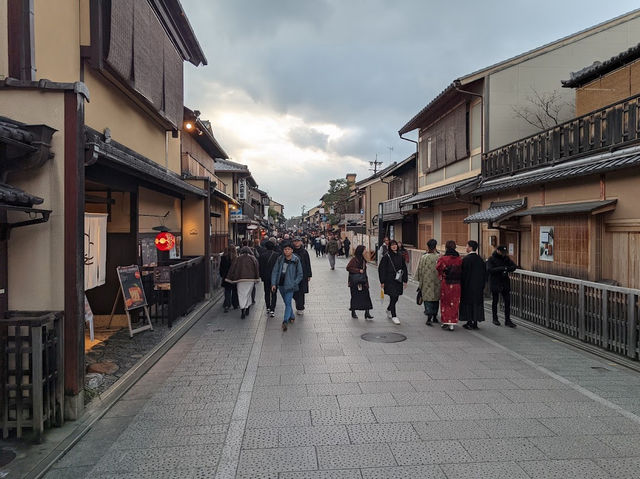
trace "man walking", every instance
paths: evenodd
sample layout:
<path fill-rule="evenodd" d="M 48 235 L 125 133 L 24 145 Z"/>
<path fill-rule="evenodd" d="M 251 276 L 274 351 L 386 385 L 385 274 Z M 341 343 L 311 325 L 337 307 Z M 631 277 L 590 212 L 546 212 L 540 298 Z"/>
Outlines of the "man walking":
<path fill-rule="evenodd" d="M 276 287 L 280 292 L 285 307 L 282 325 L 282 330 L 287 331 L 288 327 L 288 323 L 295 320 L 293 313 L 291 302 L 294 294 L 302 278 L 302 267 L 299 258 L 293 254 L 293 247 L 289 241 L 286 241 L 281 244 L 283 253 L 279 256 L 273 269 L 271 278 L 272 292 L 276 292 Z"/>
<path fill-rule="evenodd" d="M 279 255 L 275 250 L 275 245 L 270 241 L 265 241 L 264 252 L 263 252 L 258 259 L 260 276 L 263 282 L 267 315 L 268 314 L 271 318 L 275 316 L 275 310 L 277 298 L 277 293 L 271 289 L 271 277 L 273 269 Z"/>
<path fill-rule="evenodd" d="M 295 301 L 296 309 L 296 313 L 303 316 L 305 308 L 305 294 L 309 292 L 309 282 L 312 276 L 312 273 L 309 255 L 303 245 L 300 237 L 295 237 L 293 243 L 294 248 L 293 253 L 298 256 L 301 262 L 303 272 L 303 276 L 298 288 L 293 297 Z"/>
<path fill-rule="evenodd" d="M 467 254 L 462 261 L 461 295 L 460 314 L 461 321 L 466 321 L 462 328 L 469 329 L 478 329 L 478 322 L 484 321 L 484 290 L 487 272 L 485 263 L 480 257 L 477 252 L 478 248 L 478 242 L 471 240 L 467 242 L 466 250 Z"/>
<path fill-rule="evenodd" d="M 335 270 L 335 260 L 339 250 L 339 244 L 334 235 L 329 235 L 329 239 L 327 243 L 327 253 L 331 270 Z"/>
<path fill-rule="evenodd" d="M 350 256 L 350 245 L 351 243 L 347 236 L 343 241 L 343 246 L 345 257 L 346 258 L 348 259 Z"/>
<path fill-rule="evenodd" d="M 504 304 L 505 325 L 513 328 L 517 326 L 510 320 L 510 280 L 508 274 L 516 270 L 517 266 L 508 256 L 506 246 L 500 245 L 496 249 L 492 255 L 487 261 L 487 270 L 489 274 L 489 282 L 492 295 L 492 308 L 493 324 L 500 326 L 497 313 L 499 297 L 502 296 Z"/>

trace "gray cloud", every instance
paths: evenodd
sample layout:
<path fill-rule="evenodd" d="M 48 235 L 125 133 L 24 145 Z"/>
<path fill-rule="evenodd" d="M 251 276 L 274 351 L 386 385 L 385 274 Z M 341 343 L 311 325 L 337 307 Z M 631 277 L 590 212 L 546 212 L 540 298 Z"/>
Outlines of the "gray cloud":
<path fill-rule="evenodd" d="M 289 130 L 289 138 L 292 143 L 303 148 L 310 148 L 314 149 L 325 150 L 328 145 L 329 135 L 314 128 L 306 127 L 298 127 Z"/>
<path fill-rule="evenodd" d="M 346 171 L 343 156 L 355 157 L 361 166 L 359 174 L 365 175 L 367 162 L 379 155 L 385 162 L 402 160 L 416 149 L 414 145 L 399 138 L 396 131 L 402 126 L 455 78 L 596 24 L 636 8 L 637 4 L 631 0 L 590 5 L 588 9 L 578 0 L 532 2 L 523 0 L 507 2 L 497 0 L 445 2 L 428 0 L 255 0 L 181 0 L 210 65 L 202 68 L 187 67 L 185 99 L 188 105 L 201 110 L 204 118 L 225 109 L 270 111 L 275 116 L 290 115 L 301 119 L 307 126 L 289 133 L 288 140 L 297 146 L 324 149 L 335 159 L 329 164 L 315 162 L 305 166 L 310 170 L 295 183 L 301 188 L 287 211 L 297 211 L 302 203 L 313 203 L 326 190 L 329 179 L 342 177 Z M 284 191 L 282 175 L 262 178 L 261 163 L 250 164 L 257 179 L 266 190 Z M 241 131 L 224 130 L 224 125 L 214 125 L 215 130 L 226 133 L 221 140 L 227 151 L 234 157 L 233 147 L 245 145 Z M 309 130 L 313 124 L 334 124 L 347 132 L 342 138 L 326 142 L 322 135 Z M 243 92 L 248 101 L 230 100 L 225 92 L 231 89 Z"/>

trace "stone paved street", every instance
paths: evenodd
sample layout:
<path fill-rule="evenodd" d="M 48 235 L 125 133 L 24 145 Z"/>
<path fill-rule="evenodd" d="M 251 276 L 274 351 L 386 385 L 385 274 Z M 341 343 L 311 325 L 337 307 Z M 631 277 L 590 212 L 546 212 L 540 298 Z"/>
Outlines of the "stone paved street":
<path fill-rule="evenodd" d="M 459 328 L 452 332 L 426 327 L 411 286 L 399 303 L 400 326 L 395 326 L 382 314 L 376 268 L 370 268 L 375 321 L 351 320 L 344 258 L 337 261 L 336 271 L 329 271 L 328 261 L 312 256 L 313 276 L 307 301 L 307 312 L 284 333 L 279 329 L 283 305 L 279 302 L 276 320 L 266 318 L 261 292 L 248 320 L 240 321 L 239 312 L 224 314 L 220 303 L 186 334 L 168 354 L 48 473 L 47 478 L 326 478 L 564 478 L 637 477 L 640 466 L 640 375 L 520 327 L 513 330 L 484 322 L 475 333 Z M 365 332 L 392 332 L 406 334 L 407 341 L 390 344 L 366 342 L 359 338 Z"/>

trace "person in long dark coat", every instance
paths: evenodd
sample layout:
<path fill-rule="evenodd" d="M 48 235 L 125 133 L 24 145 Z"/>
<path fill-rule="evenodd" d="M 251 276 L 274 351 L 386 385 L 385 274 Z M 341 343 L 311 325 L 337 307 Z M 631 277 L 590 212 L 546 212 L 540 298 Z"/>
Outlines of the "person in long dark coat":
<path fill-rule="evenodd" d="M 303 272 L 303 277 L 298 288 L 293 297 L 295 302 L 296 310 L 296 314 L 303 315 L 305 308 L 305 296 L 309 291 L 309 284 L 312 274 L 310 259 L 309 255 L 303 245 L 300 237 L 295 237 L 293 241 L 293 253 L 298 256 L 301 261 Z"/>
<path fill-rule="evenodd" d="M 231 244 L 225 250 L 221 258 L 219 271 L 222 281 L 222 285 L 224 288 L 224 301 L 223 305 L 225 314 L 229 311 L 229 308 L 233 306 L 234 310 L 239 308 L 239 301 L 236 284 L 226 281 L 229 270 L 233 261 L 237 256 L 237 252 L 235 246 Z"/>
<path fill-rule="evenodd" d="M 460 320 L 467 322 L 462 326 L 466 329 L 478 329 L 478 322 L 484 321 L 484 290 L 487 275 L 485 262 L 480 257 L 477 252 L 478 248 L 478 243 L 471 239 L 467 244 L 466 250 L 467 254 L 462 261 L 461 293 L 460 314 Z"/>
<path fill-rule="evenodd" d="M 272 242 L 267 240 L 264 244 L 264 250 L 258 259 L 260 275 L 263 282 L 267 314 L 271 317 L 275 317 L 275 310 L 277 298 L 277 292 L 271 290 L 271 276 L 273 268 L 278 258 L 279 254 L 275 250 L 275 246 Z"/>
<path fill-rule="evenodd" d="M 380 283 L 386 295 L 390 296 L 390 303 L 387 309 L 387 314 L 389 318 L 394 324 L 399 325 L 400 321 L 396 313 L 396 305 L 400 296 L 403 294 L 403 289 L 407 287 L 408 281 L 408 273 L 406 264 L 402 255 L 398 250 L 398 242 L 392 239 L 389 243 L 389 249 L 382 257 L 378 269 Z M 396 275 L 398 271 L 402 271 L 402 277 L 401 281 L 396 280 Z"/>
<path fill-rule="evenodd" d="M 356 311 L 361 310 L 365 310 L 365 320 L 372 320 L 373 318 L 369 311 L 373 308 L 369 290 L 369 286 L 367 274 L 367 263 L 364 257 L 365 246 L 359 245 L 356 249 L 353 257 L 349 262 L 346 268 L 349 273 L 348 285 L 350 289 L 351 296 L 350 305 L 350 309 L 352 313 L 352 318 L 357 319 Z M 364 282 L 357 279 L 364 275 Z"/>
<path fill-rule="evenodd" d="M 347 236 L 343 241 L 343 244 L 344 254 L 346 258 L 349 258 L 350 256 L 350 247 L 351 243 Z"/>
<path fill-rule="evenodd" d="M 518 266 L 508 257 L 506 245 L 499 245 L 492 255 L 487 261 L 487 269 L 489 276 L 489 283 L 492 295 L 492 310 L 493 324 L 500 326 L 497 312 L 498 308 L 499 297 L 502 296 L 504 304 L 505 325 L 509 327 L 517 327 L 510 319 L 510 280 L 508 274 L 516 270 Z"/>

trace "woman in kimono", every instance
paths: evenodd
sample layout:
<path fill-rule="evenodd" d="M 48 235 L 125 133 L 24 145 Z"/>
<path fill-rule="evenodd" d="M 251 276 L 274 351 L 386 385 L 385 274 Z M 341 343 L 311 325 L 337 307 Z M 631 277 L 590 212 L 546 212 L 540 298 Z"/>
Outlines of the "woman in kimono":
<path fill-rule="evenodd" d="M 427 317 L 426 326 L 432 326 L 432 323 L 438 322 L 437 317 L 439 305 L 441 287 L 439 275 L 436 269 L 436 265 L 440 256 L 436 248 L 438 242 L 434 239 L 430 239 L 427 243 L 427 253 L 421 257 L 414 279 L 418 282 L 422 296 L 424 308 L 424 313 Z"/>
<path fill-rule="evenodd" d="M 459 309 L 461 294 L 461 285 L 462 259 L 456 250 L 456 243 L 452 240 L 448 240 L 445 246 L 446 248 L 445 255 L 439 258 L 436 265 L 436 269 L 440 277 L 441 285 L 440 299 L 442 328 L 447 328 L 452 331 L 458 322 Z"/>

